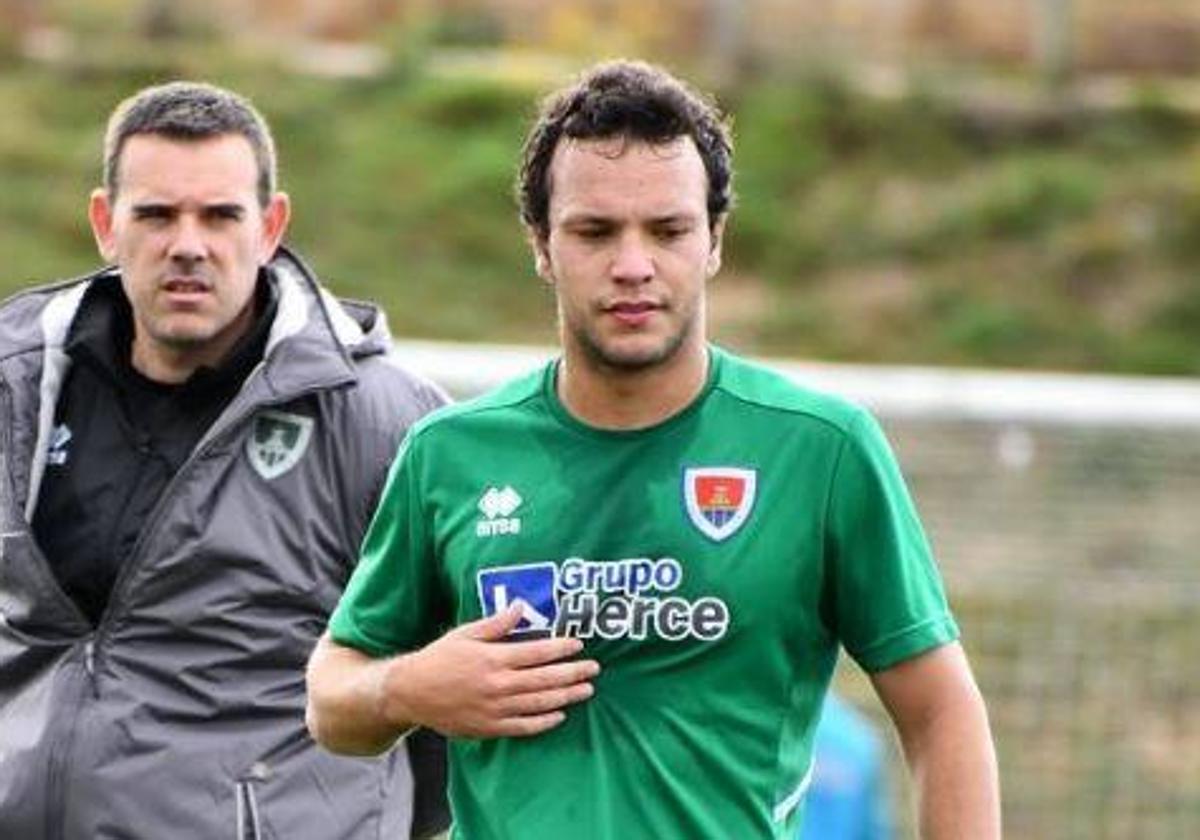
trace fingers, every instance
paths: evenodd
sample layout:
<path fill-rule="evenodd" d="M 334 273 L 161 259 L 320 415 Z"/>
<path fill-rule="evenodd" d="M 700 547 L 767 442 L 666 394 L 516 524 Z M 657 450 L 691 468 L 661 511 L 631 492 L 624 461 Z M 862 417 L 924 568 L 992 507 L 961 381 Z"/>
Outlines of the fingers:
<path fill-rule="evenodd" d="M 565 719 L 565 714 L 561 711 L 554 711 L 539 715 L 524 716 L 501 719 L 484 732 L 475 733 L 475 737 L 527 737 L 540 734 L 561 724 Z"/>
<path fill-rule="evenodd" d="M 576 638 L 549 638 L 517 642 L 504 645 L 496 651 L 499 661 L 513 668 L 529 668 L 557 661 L 579 653 L 584 647 L 583 642 Z"/>
<path fill-rule="evenodd" d="M 432 727 L 444 735 L 478 738 L 509 737 L 525 737 L 538 734 L 561 724 L 566 718 L 565 707 L 585 700 L 592 696 L 594 690 L 589 683 L 581 683 L 567 688 L 515 696 L 494 704 L 491 712 L 464 716 L 459 714 L 450 715 Z"/>
<path fill-rule="evenodd" d="M 500 688 L 501 694 L 516 695 L 562 688 L 579 684 L 586 684 L 598 674 L 600 669 L 598 663 L 593 660 L 580 660 L 518 670 L 505 674 Z"/>
<path fill-rule="evenodd" d="M 519 600 L 500 613 L 456 627 L 441 638 L 408 657 L 414 665 L 396 691 L 408 700 L 407 720 L 429 726 L 444 734 L 471 737 L 528 737 L 562 724 L 566 707 L 586 700 L 594 695 L 592 681 L 601 670 L 596 660 L 572 658 L 584 649 L 583 641 L 575 638 L 548 638 L 498 643 L 520 624 L 527 609 Z"/>
<path fill-rule="evenodd" d="M 555 689 L 517 695 L 507 698 L 498 704 L 502 715 L 506 718 L 539 716 L 556 711 L 562 711 L 565 707 L 588 700 L 594 693 L 593 685 L 585 682 Z"/>
<path fill-rule="evenodd" d="M 524 602 L 518 599 L 501 612 L 461 625 L 451 631 L 446 635 L 462 636 L 485 641 L 496 641 L 501 639 L 517 627 L 522 618 Z"/>
<path fill-rule="evenodd" d="M 496 662 L 516 668 L 526 668 L 543 664 L 575 655 L 583 649 L 583 641 L 567 637 L 541 639 L 514 642 L 495 649 Z M 447 636 L 465 637 L 480 641 L 500 641 L 518 626 L 523 614 L 523 601 L 517 600 L 502 612 L 461 625 L 449 632 Z"/>
<path fill-rule="evenodd" d="M 599 671 L 599 665 L 592 660 L 553 665 L 506 674 L 499 692 L 491 701 L 492 719 L 479 734 L 485 737 L 501 736 L 522 737 L 540 733 L 560 724 L 565 717 L 564 707 L 585 701 L 593 696 L 595 689 L 590 681 Z"/>

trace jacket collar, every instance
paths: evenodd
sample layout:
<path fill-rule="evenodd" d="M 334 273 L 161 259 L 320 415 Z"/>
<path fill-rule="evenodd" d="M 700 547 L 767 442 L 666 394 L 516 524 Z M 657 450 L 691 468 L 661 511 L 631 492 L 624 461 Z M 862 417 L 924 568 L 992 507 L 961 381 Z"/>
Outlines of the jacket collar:
<path fill-rule="evenodd" d="M 117 278 L 113 275 L 91 283 L 69 328 L 64 349 L 74 363 L 86 364 L 111 381 L 122 391 L 169 388 L 183 399 L 203 401 L 216 395 L 234 393 L 263 358 L 268 333 L 278 307 L 278 294 L 272 274 L 264 270 L 260 274 L 252 304 L 256 314 L 250 330 L 239 339 L 224 359 L 215 367 L 201 366 L 183 383 L 166 385 L 148 380 L 132 366 L 131 354 L 134 326 L 132 309 Z"/>
<path fill-rule="evenodd" d="M 356 382 L 355 359 L 388 353 L 391 341 L 384 314 L 371 305 L 339 302 L 319 285 L 313 273 L 294 252 L 282 246 L 266 269 L 274 274 L 279 295 L 277 310 L 267 338 L 263 358 L 226 411 L 205 437 L 221 432 L 237 418 L 245 416 L 261 406 L 286 402 L 305 393 L 347 386 Z M 57 400 L 71 361 L 66 349 L 72 325 L 91 283 L 118 277 L 117 268 L 109 267 L 75 281 L 25 293 L 25 302 L 14 299 L 0 317 L 15 322 L 10 341 L 7 336 L 0 356 L 42 348 L 35 444 L 29 479 L 31 489 L 26 499 L 27 519 L 35 507 Z M 27 308 L 41 300 L 40 314 Z"/>
<path fill-rule="evenodd" d="M 267 268 L 273 277 L 278 291 L 278 304 L 266 339 L 263 368 L 272 401 L 284 400 L 290 394 L 352 382 L 356 379 L 354 360 L 367 356 L 388 353 L 391 337 L 382 311 L 372 305 L 339 301 L 319 284 L 308 266 L 290 249 L 281 247 Z M 50 299 L 42 310 L 39 321 L 42 348 L 60 364 L 64 361 L 74 323 L 88 289 L 96 282 L 115 281 L 119 275 L 115 268 L 109 267 L 72 284 L 52 290 Z"/>
<path fill-rule="evenodd" d="M 265 359 L 264 379 L 275 399 L 285 398 L 288 393 L 298 393 L 350 383 L 356 380 L 355 360 L 368 356 L 388 353 L 392 342 L 383 312 L 373 306 L 339 301 L 319 285 L 311 271 L 298 256 L 282 247 L 270 265 L 279 289 L 279 306 L 267 340 Z"/>

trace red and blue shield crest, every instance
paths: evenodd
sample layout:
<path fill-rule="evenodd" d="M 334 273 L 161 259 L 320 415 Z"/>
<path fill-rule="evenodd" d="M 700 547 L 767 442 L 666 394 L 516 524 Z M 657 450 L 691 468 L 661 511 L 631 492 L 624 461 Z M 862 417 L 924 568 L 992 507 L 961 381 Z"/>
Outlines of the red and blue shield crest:
<path fill-rule="evenodd" d="M 756 491 L 756 470 L 728 467 L 700 467 L 684 469 L 684 493 L 688 515 L 692 523 L 704 534 L 715 541 L 722 541 L 736 532 L 747 519 L 753 507 Z"/>

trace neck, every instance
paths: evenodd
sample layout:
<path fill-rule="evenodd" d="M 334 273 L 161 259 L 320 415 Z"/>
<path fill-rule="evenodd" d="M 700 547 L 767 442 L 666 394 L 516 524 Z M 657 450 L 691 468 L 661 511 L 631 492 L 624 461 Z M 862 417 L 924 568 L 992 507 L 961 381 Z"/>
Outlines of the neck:
<path fill-rule="evenodd" d="M 158 345 L 148 346 L 149 342 L 135 340 L 132 348 L 131 361 L 132 367 L 139 373 L 150 380 L 165 384 L 178 384 L 184 382 L 201 366 L 214 366 L 220 361 L 220 357 L 210 359 L 206 353 L 202 355 L 187 349 L 176 349 Z"/>
<path fill-rule="evenodd" d="M 218 335 L 201 342 L 176 344 L 159 340 L 148 334 L 142 326 L 137 323 L 131 349 L 131 365 L 138 372 L 150 380 L 164 384 L 178 384 L 187 380 L 201 367 L 218 368 L 229 355 L 239 340 L 253 328 L 255 316 L 254 305 L 248 305 L 235 321 L 229 325 Z"/>
<path fill-rule="evenodd" d="M 682 411 L 699 395 L 707 379 L 709 359 L 704 343 L 683 346 L 669 361 L 647 368 L 628 370 L 614 368 L 595 362 L 576 349 L 565 349 L 557 380 L 557 392 L 562 403 L 574 417 L 594 427 L 612 430 L 631 430 L 655 425 Z"/>

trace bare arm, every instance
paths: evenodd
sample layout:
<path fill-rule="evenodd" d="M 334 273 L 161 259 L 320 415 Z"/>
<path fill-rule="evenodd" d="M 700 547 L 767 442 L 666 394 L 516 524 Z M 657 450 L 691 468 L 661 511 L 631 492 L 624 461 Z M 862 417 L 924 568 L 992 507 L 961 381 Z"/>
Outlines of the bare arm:
<path fill-rule="evenodd" d="M 305 720 L 313 737 L 330 751 L 349 754 L 375 754 L 388 749 L 403 733 L 420 724 L 447 735 L 474 737 L 531 736 L 558 725 L 565 717 L 564 706 L 590 698 L 599 666 L 592 660 L 565 660 L 583 649 L 578 639 L 554 638 L 522 642 L 500 641 L 521 619 L 519 603 L 505 612 L 457 627 L 421 650 L 379 660 L 322 636 L 311 657 L 307 669 L 308 703 Z"/>
<path fill-rule="evenodd" d="M 875 687 L 898 730 L 917 791 L 921 837 L 927 840 L 1000 840 L 999 777 L 986 710 L 961 646 L 956 643 L 943 646 L 871 676 Z"/>

